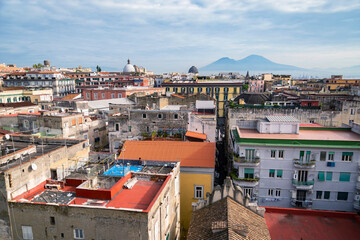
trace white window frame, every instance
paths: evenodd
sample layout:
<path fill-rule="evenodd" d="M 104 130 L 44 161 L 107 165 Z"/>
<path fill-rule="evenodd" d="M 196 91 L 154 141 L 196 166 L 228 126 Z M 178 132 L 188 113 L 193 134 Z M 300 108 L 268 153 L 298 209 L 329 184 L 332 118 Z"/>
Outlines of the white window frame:
<path fill-rule="evenodd" d="M 283 159 L 284 157 L 284 150 L 278 150 L 278 157 L 279 159 Z"/>
<path fill-rule="evenodd" d="M 269 156 L 273 159 L 277 158 L 276 157 L 276 152 L 278 151 L 274 150 L 271 150 L 271 156 Z"/>
<path fill-rule="evenodd" d="M 194 185 L 194 198 L 197 199 L 203 199 L 204 197 L 204 186 L 202 185 Z M 200 197 L 199 195 L 200 192 Z"/>
<path fill-rule="evenodd" d="M 275 196 L 280 197 L 281 193 L 281 189 L 276 189 L 275 192 Z"/>
<path fill-rule="evenodd" d="M 74 229 L 74 239 L 85 239 L 84 233 L 83 229 Z"/>
<path fill-rule="evenodd" d="M 252 198 L 253 192 L 253 188 L 248 188 L 244 187 L 243 189 L 244 195 L 245 197 L 248 193 L 251 199 Z"/>
<path fill-rule="evenodd" d="M 268 189 L 268 196 L 273 196 L 274 194 L 274 189 Z"/>
<path fill-rule="evenodd" d="M 26 240 L 31 240 L 35 239 L 33 237 L 32 226 L 22 226 L 22 231 L 23 239 Z"/>

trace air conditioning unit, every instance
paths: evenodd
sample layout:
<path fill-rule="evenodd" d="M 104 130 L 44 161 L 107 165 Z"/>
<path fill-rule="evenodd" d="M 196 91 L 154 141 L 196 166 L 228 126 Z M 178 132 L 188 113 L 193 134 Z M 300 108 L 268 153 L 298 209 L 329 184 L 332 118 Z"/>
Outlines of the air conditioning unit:
<path fill-rule="evenodd" d="M 355 195 L 354 200 L 356 201 L 360 201 L 360 195 Z"/>
<path fill-rule="evenodd" d="M 297 179 L 298 177 L 298 173 L 299 172 L 295 171 L 293 177 L 293 179 Z"/>

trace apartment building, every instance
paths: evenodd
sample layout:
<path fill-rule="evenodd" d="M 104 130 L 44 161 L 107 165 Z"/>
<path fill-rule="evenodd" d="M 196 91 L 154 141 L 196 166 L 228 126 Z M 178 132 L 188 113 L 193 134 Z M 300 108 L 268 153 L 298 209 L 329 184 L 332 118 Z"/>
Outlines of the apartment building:
<path fill-rule="evenodd" d="M 87 140 L 80 140 L 40 138 L 33 136 L 5 135 L 0 141 L 1 150 L 0 163 L 0 189 L 2 193 L 0 197 L 0 209 L 1 213 L 0 220 L 0 239 L 47 239 L 44 237 L 37 237 L 33 238 L 27 237 L 21 233 L 21 225 L 27 226 L 34 225 L 42 226 L 42 224 L 38 224 L 39 219 L 38 215 L 34 215 L 31 219 L 18 216 L 12 212 L 11 202 L 18 196 L 24 193 L 31 195 L 37 192 L 32 191 L 38 184 L 49 179 L 62 179 L 66 174 L 69 169 L 74 169 L 83 165 L 88 161 L 89 147 Z M 18 223 L 20 230 L 11 228 Z M 26 201 L 25 197 L 20 199 L 21 202 Z"/>
<path fill-rule="evenodd" d="M 191 95 L 199 93 L 204 93 L 207 95 L 216 99 L 217 109 L 217 117 L 224 117 L 224 104 L 229 100 L 241 94 L 242 90 L 243 80 L 200 80 L 184 81 L 180 80 L 182 81 L 164 82 L 161 87 L 165 87 L 166 92 L 175 93 L 186 95 Z"/>
<path fill-rule="evenodd" d="M 241 128 L 233 126 L 231 130 L 231 146 L 233 153 L 232 161 L 233 169 L 231 174 L 235 184 L 242 187 L 247 194 L 261 206 L 306 208 L 310 209 L 344 211 L 353 211 L 359 208 L 358 182 L 360 149 L 360 136 L 349 128 L 300 128 L 298 119 L 290 116 L 267 116 L 264 120 L 259 120 L 255 127 Z"/>
<path fill-rule="evenodd" d="M 27 89 L 44 89 L 49 88 L 53 90 L 53 96 L 64 96 L 70 93 L 75 93 L 75 80 L 73 79 L 66 78 L 62 73 L 54 71 L 32 71 L 30 72 L 17 72 L 9 74 L 5 77 L 3 81 L 5 86 L 10 87 L 19 87 L 17 86 L 23 87 Z"/>

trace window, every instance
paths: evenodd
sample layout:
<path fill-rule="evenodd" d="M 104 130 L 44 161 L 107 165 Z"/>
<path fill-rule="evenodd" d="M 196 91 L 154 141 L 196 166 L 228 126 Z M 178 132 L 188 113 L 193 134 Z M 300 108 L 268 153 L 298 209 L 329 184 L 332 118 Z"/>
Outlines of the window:
<path fill-rule="evenodd" d="M 245 149 L 245 159 L 248 160 L 252 160 L 250 161 L 254 160 L 255 156 L 255 149 Z"/>
<path fill-rule="evenodd" d="M 84 239 L 84 233 L 82 229 L 74 229 L 74 238 L 77 239 Z"/>
<path fill-rule="evenodd" d="M 332 172 L 326 172 L 326 181 L 332 181 Z"/>
<path fill-rule="evenodd" d="M 247 194 L 251 197 L 250 198 L 252 197 L 253 188 L 243 188 L 244 194 L 245 197 Z"/>
<path fill-rule="evenodd" d="M 25 240 L 33 240 L 33 238 L 32 227 L 30 226 L 22 226 L 22 230 L 23 238 Z"/>
<path fill-rule="evenodd" d="M 254 179 L 254 169 L 252 168 L 245 168 L 244 171 L 244 178 L 247 178 Z"/>
<path fill-rule="evenodd" d="M 118 98 L 122 98 L 122 94 L 120 93 L 118 93 Z"/>
<path fill-rule="evenodd" d="M 224 96 L 224 101 L 227 101 L 228 99 L 228 95 L 226 93 Z"/>
<path fill-rule="evenodd" d="M 268 189 L 268 196 L 273 196 L 274 189 Z"/>
<path fill-rule="evenodd" d="M 115 126 L 115 131 L 119 131 L 120 130 L 120 126 L 119 123 L 116 123 Z"/>
<path fill-rule="evenodd" d="M 284 156 L 284 150 L 279 150 L 278 154 L 278 158 L 281 158 L 281 160 Z"/>
<path fill-rule="evenodd" d="M 176 87 L 173 88 L 174 93 L 177 93 L 178 92 L 178 88 Z"/>
<path fill-rule="evenodd" d="M 51 216 L 50 219 L 50 223 L 51 225 L 55 225 L 55 217 Z"/>
<path fill-rule="evenodd" d="M 67 128 L 68 126 L 68 122 L 66 122 L 68 121 L 64 122 L 64 128 Z"/>
<path fill-rule="evenodd" d="M 233 88 L 233 93 L 236 94 L 237 92 L 237 88 L 235 88 L 237 87 Z"/>
<path fill-rule="evenodd" d="M 348 198 L 348 192 L 338 192 L 337 199 L 338 200 L 342 200 L 346 201 Z"/>
<path fill-rule="evenodd" d="M 178 119 L 178 114 L 174 114 L 174 119 Z"/>
<path fill-rule="evenodd" d="M 316 194 L 316 199 L 322 199 L 322 191 L 317 191 Z"/>
<path fill-rule="evenodd" d="M 324 199 L 330 199 L 330 191 L 324 191 Z"/>
<path fill-rule="evenodd" d="M 325 181 L 325 172 L 321 171 L 319 171 L 318 176 L 318 180 L 321 181 Z"/>
<path fill-rule="evenodd" d="M 336 153 L 332 152 L 329 152 L 328 157 L 328 161 L 334 161 L 334 154 Z"/>
<path fill-rule="evenodd" d="M 194 88 L 193 87 L 189 87 L 188 90 L 189 93 L 193 93 L 194 92 Z"/>
<path fill-rule="evenodd" d="M 28 120 L 24 120 L 24 128 L 28 129 L 30 126 L 29 121 Z"/>
<path fill-rule="evenodd" d="M 269 169 L 269 177 L 270 177 L 274 178 L 275 176 L 275 169 Z"/>
<path fill-rule="evenodd" d="M 76 119 L 72 119 L 72 126 L 75 126 L 76 124 Z"/>
<path fill-rule="evenodd" d="M 111 93 L 111 97 L 112 99 L 115 98 L 115 93 Z"/>
<path fill-rule="evenodd" d="M 276 178 L 282 178 L 283 174 L 283 170 L 279 170 L 278 168 L 277 172 L 276 176 L 278 177 Z"/>
<path fill-rule="evenodd" d="M 306 151 L 306 162 L 310 162 L 310 159 L 311 151 Z"/>
<path fill-rule="evenodd" d="M 145 119 L 147 118 L 147 116 L 144 112 L 144 114 L 142 114 L 142 118 Z"/>
<path fill-rule="evenodd" d="M 351 108 L 353 109 L 350 109 L 350 115 L 355 115 L 355 109 Z"/>
<path fill-rule="evenodd" d="M 276 150 L 271 150 L 271 158 L 275 158 L 276 156 Z"/>
<path fill-rule="evenodd" d="M 168 87 L 166 87 L 166 92 L 169 92 L 170 90 L 170 88 Z"/>
<path fill-rule="evenodd" d="M 94 93 L 94 99 L 98 99 L 98 93 Z"/>
<path fill-rule="evenodd" d="M 181 89 L 181 93 L 185 93 L 186 89 L 187 88 L 183 87 Z"/>
<path fill-rule="evenodd" d="M 280 189 L 276 189 L 275 194 L 275 196 L 280 197 L 281 194 L 281 190 Z"/>
<path fill-rule="evenodd" d="M 102 99 L 105 99 L 105 93 L 102 93 Z"/>
<path fill-rule="evenodd" d="M 348 172 L 340 172 L 339 181 L 345 182 L 349 182 L 350 180 L 350 173 Z"/>
<path fill-rule="evenodd" d="M 343 152 L 342 155 L 342 161 L 352 161 L 353 152 Z"/>
<path fill-rule="evenodd" d="M 200 87 L 198 87 L 198 93 L 201 93 L 202 92 L 202 88 Z"/>
<path fill-rule="evenodd" d="M 301 163 L 302 162 L 304 157 L 304 151 L 300 151 L 299 159 Z"/>
<path fill-rule="evenodd" d="M 325 151 L 321 151 L 320 154 L 320 161 L 325 161 L 326 159 L 326 152 Z"/>
<path fill-rule="evenodd" d="M 203 192 L 204 186 L 200 185 L 195 185 L 194 192 L 194 198 L 197 199 L 203 199 Z"/>
<path fill-rule="evenodd" d="M 162 117 L 162 114 L 158 114 L 158 118 L 161 119 L 162 119 L 163 115 Z"/>
<path fill-rule="evenodd" d="M 220 88 L 218 87 L 215 88 L 215 93 L 219 93 L 220 92 Z"/>

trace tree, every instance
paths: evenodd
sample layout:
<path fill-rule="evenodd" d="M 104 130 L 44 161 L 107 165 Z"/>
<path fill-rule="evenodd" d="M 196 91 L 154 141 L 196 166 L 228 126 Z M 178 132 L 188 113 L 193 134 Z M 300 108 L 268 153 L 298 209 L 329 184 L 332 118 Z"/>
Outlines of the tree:
<path fill-rule="evenodd" d="M 242 89 L 243 87 L 243 91 L 247 91 L 249 89 L 249 85 L 248 84 L 244 84 L 246 85 L 243 85 Z"/>
<path fill-rule="evenodd" d="M 40 63 L 36 64 L 33 64 L 33 68 L 39 68 L 44 67 L 44 65 Z"/>
<path fill-rule="evenodd" d="M 96 68 L 97 72 L 101 72 L 101 66 L 100 68 L 97 64 Z"/>

